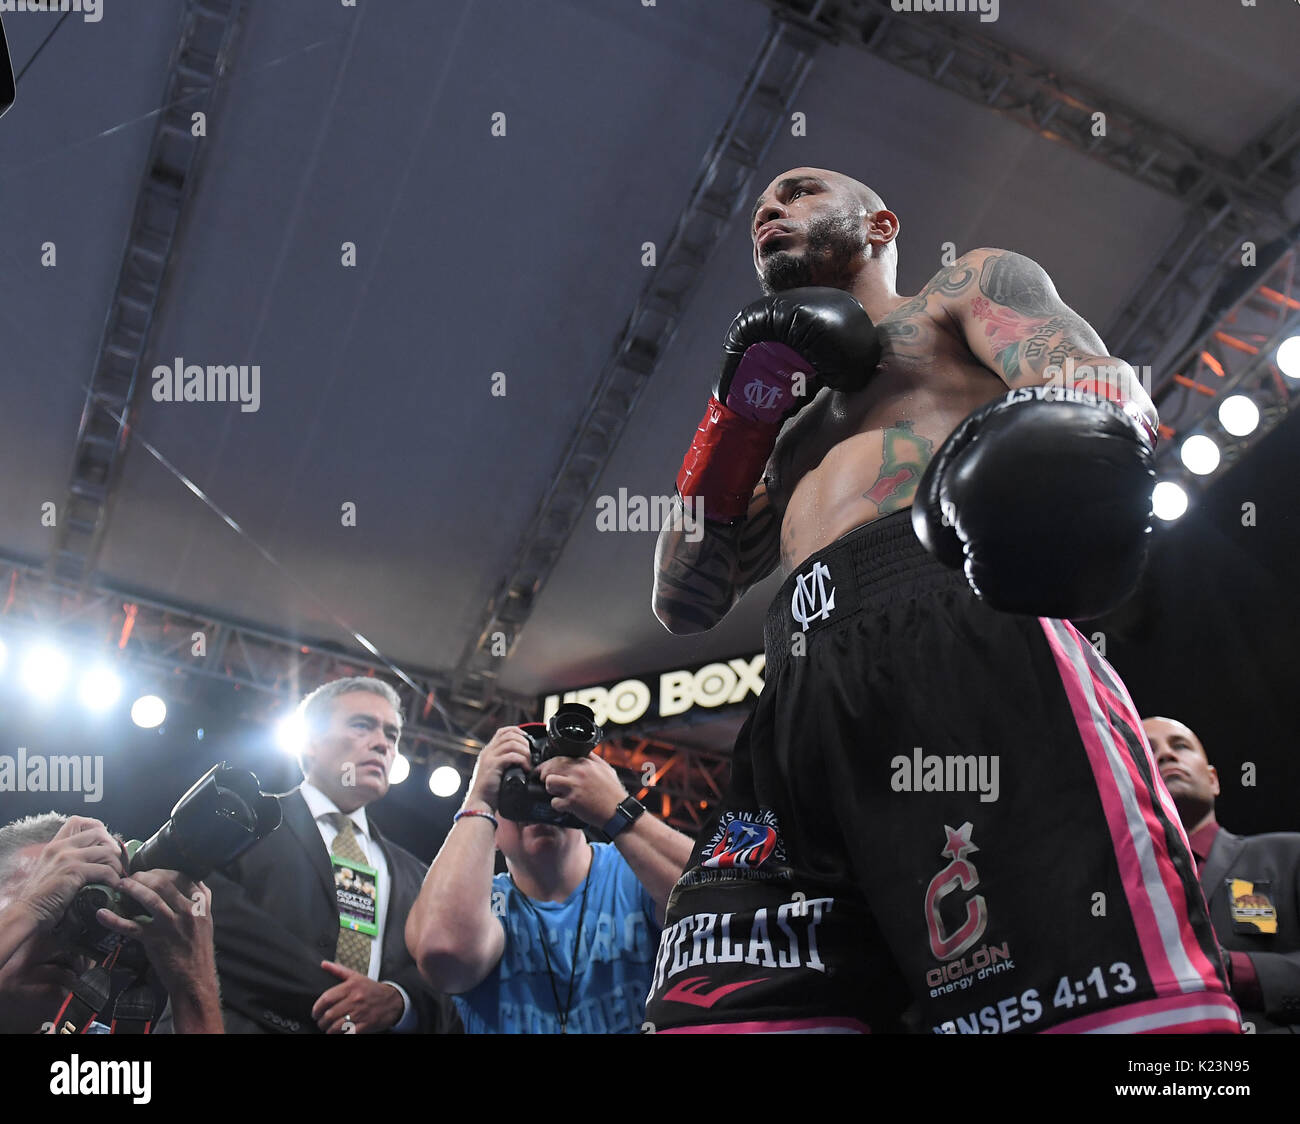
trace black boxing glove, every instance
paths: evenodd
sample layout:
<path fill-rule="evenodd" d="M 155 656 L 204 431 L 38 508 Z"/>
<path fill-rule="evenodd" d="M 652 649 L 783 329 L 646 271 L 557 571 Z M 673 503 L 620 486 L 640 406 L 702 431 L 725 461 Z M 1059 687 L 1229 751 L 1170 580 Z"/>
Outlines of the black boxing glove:
<path fill-rule="evenodd" d="M 774 294 L 749 304 L 734 320 L 727 335 L 713 395 L 677 478 L 677 489 L 684 499 L 702 496 L 706 518 L 729 521 L 743 517 L 784 422 L 812 399 L 823 385 L 839 390 L 855 390 L 864 386 L 878 363 L 881 350 L 875 327 L 856 299 L 840 289 L 807 286 Z"/>
<path fill-rule="evenodd" d="M 913 527 L 922 544 L 944 565 L 963 569 L 972 590 L 994 609 L 1043 617 L 1087 619 L 1117 608 L 1136 585 L 1147 558 L 1154 476 L 1152 440 L 1135 418 L 1115 403 L 1075 389 L 1042 386 L 1013 390 L 970 414 L 945 441 L 922 476 L 912 511 Z"/>

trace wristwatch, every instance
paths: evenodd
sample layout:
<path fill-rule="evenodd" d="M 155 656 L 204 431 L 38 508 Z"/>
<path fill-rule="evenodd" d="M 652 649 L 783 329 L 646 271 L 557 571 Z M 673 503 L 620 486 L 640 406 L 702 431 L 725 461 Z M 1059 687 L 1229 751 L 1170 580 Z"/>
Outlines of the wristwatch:
<path fill-rule="evenodd" d="M 619 804 L 610 820 L 603 827 L 603 831 L 611 840 L 633 823 L 636 819 L 646 811 L 645 807 L 630 795 Z"/>

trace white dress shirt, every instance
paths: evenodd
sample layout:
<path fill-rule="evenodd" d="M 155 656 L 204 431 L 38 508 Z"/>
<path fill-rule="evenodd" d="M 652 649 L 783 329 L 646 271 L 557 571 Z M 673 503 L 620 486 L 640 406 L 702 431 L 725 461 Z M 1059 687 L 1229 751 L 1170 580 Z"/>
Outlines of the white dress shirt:
<path fill-rule="evenodd" d="M 404 1009 L 402 1017 L 392 1029 L 396 1031 L 416 1030 L 417 1020 L 412 1008 L 409 996 L 396 982 L 379 979 L 383 939 L 392 883 L 388 865 L 382 847 L 371 837 L 364 807 L 347 814 L 354 825 L 358 845 L 370 865 L 376 869 L 379 906 L 376 919 L 378 932 L 371 942 L 370 958 L 367 973 L 370 978 L 387 984 L 397 990 L 403 999 Z M 300 791 L 313 817 L 328 853 L 339 831 L 331 818 L 341 812 L 332 799 L 304 778 Z"/>

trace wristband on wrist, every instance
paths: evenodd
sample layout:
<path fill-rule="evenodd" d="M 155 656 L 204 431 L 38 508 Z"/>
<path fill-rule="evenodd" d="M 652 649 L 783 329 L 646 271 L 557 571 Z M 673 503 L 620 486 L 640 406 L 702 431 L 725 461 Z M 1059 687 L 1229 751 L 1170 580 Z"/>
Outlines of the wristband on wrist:
<path fill-rule="evenodd" d="M 495 831 L 499 826 L 497 819 L 490 812 L 474 809 L 462 809 L 453 816 L 453 826 L 460 820 L 465 817 L 472 817 L 481 818 L 490 821 Z"/>

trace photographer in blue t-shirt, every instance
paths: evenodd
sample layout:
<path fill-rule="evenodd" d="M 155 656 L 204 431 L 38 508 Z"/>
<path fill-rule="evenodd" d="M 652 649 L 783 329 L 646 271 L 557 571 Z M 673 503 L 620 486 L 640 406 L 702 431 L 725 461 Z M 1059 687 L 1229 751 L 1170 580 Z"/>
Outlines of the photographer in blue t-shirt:
<path fill-rule="evenodd" d="M 667 897 L 688 861 L 693 841 L 649 815 L 626 791 L 613 769 L 597 756 L 553 756 L 537 765 L 537 726 L 500 728 L 479 756 L 467 796 L 408 916 L 405 940 L 422 973 L 434 988 L 452 995 L 469 1033 L 632 1033 L 640 1030 Z M 519 769 L 541 782 L 555 812 L 603 830 L 613 843 L 589 843 L 580 828 L 507 819 L 500 814 L 503 774 Z M 508 872 L 493 877 L 496 848 L 500 847 Z"/>

